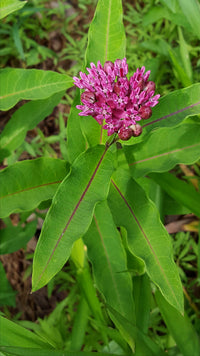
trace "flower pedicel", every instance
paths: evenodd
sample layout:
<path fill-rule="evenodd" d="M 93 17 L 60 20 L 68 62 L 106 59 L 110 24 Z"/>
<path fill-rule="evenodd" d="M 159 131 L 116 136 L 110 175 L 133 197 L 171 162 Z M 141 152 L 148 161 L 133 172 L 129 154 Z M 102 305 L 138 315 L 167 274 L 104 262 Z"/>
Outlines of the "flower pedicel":
<path fill-rule="evenodd" d="M 99 60 L 97 66 L 91 62 L 91 68 L 87 68 L 88 74 L 80 72 L 80 78 L 74 77 L 74 84 L 81 89 L 86 89 L 81 95 L 81 102 L 84 104 L 75 106 L 82 111 L 78 114 L 81 116 L 91 116 L 108 131 L 108 137 L 114 133 L 118 133 L 118 137 L 123 140 L 127 140 L 132 136 L 139 136 L 142 132 L 142 128 L 137 122 L 142 119 L 147 120 L 152 114 L 151 107 L 154 107 L 158 102 L 160 95 L 158 94 L 154 96 L 155 90 L 155 83 L 152 81 L 148 81 L 150 70 L 145 73 L 145 67 L 138 69 L 128 81 L 127 75 L 128 73 L 128 66 L 126 62 L 126 57 L 122 60 L 118 59 L 113 63 L 110 61 L 105 62 L 103 68 Z"/>

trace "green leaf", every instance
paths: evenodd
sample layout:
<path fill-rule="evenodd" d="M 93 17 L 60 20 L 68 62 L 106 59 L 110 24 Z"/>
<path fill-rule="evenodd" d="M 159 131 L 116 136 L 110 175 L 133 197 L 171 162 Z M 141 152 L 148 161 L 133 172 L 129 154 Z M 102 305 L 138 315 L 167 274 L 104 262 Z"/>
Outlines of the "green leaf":
<path fill-rule="evenodd" d="M 0 307 L 10 306 L 15 307 L 16 305 L 15 297 L 17 292 L 13 290 L 7 278 L 2 262 L 0 260 L 0 274 L 1 278 L 0 297 Z"/>
<path fill-rule="evenodd" d="M 35 220 L 31 222 L 26 224 L 25 227 L 19 226 L 21 225 L 15 226 L 9 226 L 3 229 L 1 229 L 0 242 L 0 254 L 5 254 L 12 253 L 20 249 L 21 248 L 25 247 L 28 242 L 33 236 L 36 230 L 37 221 Z"/>
<path fill-rule="evenodd" d="M 82 117 L 78 116 L 79 111 L 76 107 L 76 105 L 80 104 L 80 91 L 81 90 L 77 89 L 75 98 L 67 121 L 67 150 L 69 162 L 72 163 L 79 155 L 81 153 L 87 149 L 86 144 L 87 146 L 86 140 L 82 132 L 81 127 L 81 123 Z"/>
<path fill-rule="evenodd" d="M 193 31 L 193 33 L 199 40 L 200 38 L 200 20 L 199 22 L 200 14 L 200 6 L 198 1 L 196 0 L 189 0 L 191 1 L 185 0 L 179 0 L 179 4 L 187 20 L 190 24 Z"/>
<path fill-rule="evenodd" d="M 129 248 L 133 254 L 141 258 L 145 263 L 146 267 L 146 271 L 152 281 L 156 284 L 167 301 L 182 313 L 183 311 L 183 299 L 182 288 L 177 268 L 173 260 L 173 253 L 171 243 L 167 232 L 160 220 L 158 212 L 153 202 L 149 200 L 141 187 L 129 176 L 128 172 L 118 170 L 113 177 L 108 201 L 111 208 L 116 225 L 125 227 L 127 231 L 127 239 Z"/>
<path fill-rule="evenodd" d="M 121 0 L 99 0 L 96 9 L 94 17 L 89 29 L 88 38 L 88 44 L 86 52 L 86 65 L 87 67 L 91 61 L 97 64 L 98 59 L 103 65 L 106 60 L 114 61 L 118 58 L 122 58 L 125 57 L 125 48 L 126 42 L 122 16 L 123 16 L 122 4 Z"/>
<path fill-rule="evenodd" d="M 39 158 L 34 160 L 18 162 L 0 171 L 0 217 L 5 217 L 14 212 L 19 212 L 32 210 L 38 206 L 41 202 L 52 198 L 61 182 L 68 173 L 69 171 L 69 164 L 62 160 L 50 158 Z"/>
<path fill-rule="evenodd" d="M 27 2 L 28 1 L 23 1 L 23 2 L 19 0 L 0 0 L 0 19 L 4 18 L 5 17 L 9 14 L 13 12 L 22 8 Z"/>
<path fill-rule="evenodd" d="M 20 356 L 93 356 L 94 352 L 82 352 L 84 351 L 74 352 L 64 351 L 44 349 L 40 349 L 20 347 L 10 347 L 0 346 L 0 351 L 9 353 L 9 355 Z M 116 354 L 97 352 L 96 353 L 95 351 L 95 356 L 116 356 Z"/>
<path fill-rule="evenodd" d="M 175 126 L 181 122 L 185 118 L 190 115 L 200 114 L 200 103 L 199 99 L 200 95 L 200 84 L 195 84 L 191 86 L 183 89 L 174 91 L 159 99 L 159 104 L 153 108 L 153 113 L 151 117 L 148 122 L 143 125 L 143 134 L 139 137 L 143 140 L 145 134 L 154 129 L 160 127 L 168 127 Z"/>
<path fill-rule="evenodd" d="M 200 344 L 198 336 L 189 318 L 186 313 L 182 316 L 172 306 L 168 304 L 159 291 L 156 291 L 155 298 L 160 310 L 166 324 L 170 333 L 174 339 L 181 352 L 185 356 L 200 356 Z"/>
<path fill-rule="evenodd" d="M 7 110 L 14 106 L 17 102 L 23 99 L 28 100 L 34 100 L 43 99 L 47 98 L 56 93 L 66 90 L 72 86 L 73 86 L 73 80 L 69 76 L 50 71 L 46 71 L 34 69 L 24 69 L 6 68 L 0 70 L 0 74 L 1 82 L 5 84 L 0 87 L 0 110 Z"/>
<path fill-rule="evenodd" d="M 170 173 L 150 173 L 149 176 L 157 183 L 173 198 L 178 202 L 186 207 L 192 212 L 196 215 L 200 217 L 200 194 L 195 190 L 194 186 L 191 185 L 177 178 Z"/>
<path fill-rule="evenodd" d="M 43 341 L 40 337 L 36 335 L 32 332 L 5 318 L 1 316 L 0 317 L 1 332 L 0 335 L 0 343 L 1 347 L 6 346 L 15 346 L 20 347 L 22 344 L 24 347 L 31 348 L 53 348 L 49 344 Z"/>
<path fill-rule="evenodd" d="M 33 291 L 37 290 L 47 283 L 62 267 L 69 257 L 73 243 L 86 232 L 91 222 L 96 203 L 106 198 L 108 191 L 110 179 L 113 169 L 113 156 L 109 150 L 103 146 L 97 146 L 83 153 L 77 158 L 72 166 L 71 172 L 61 184 L 54 198 L 50 209 L 45 220 L 39 241 L 36 248 L 33 265 Z"/>
<path fill-rule="evenodd" d="M 161 128 L 151 132 L 148 136 L 146 140 L 138 144 L 131 146 L 124 146 L 124 150 L 131 170 L 132 176 L 136 178 L 143 176 L 150 172 L 161 172 L 168 171 L 176 165 L 180 163 L 185 164 L 192 164 L 200 158 L 200 122 L 199 117 L 187 118 L 184 122 L 175 127 L 167 128 Z"/>
<path fill-rule="evenodd" d="M 113 308 L 118 310 L 125 318 L 134 323 L 135 321 L 135 313 L 134 304 L 132 296 L 132 283 L 131 278 L 127 270 L 126 255 L 120 237 L 119 233 L 115 226 L 111 213 L 106 202 L 103 202 L 96 205 L 93 221 L 84 237 L 84 241 L 87 247 L 88 256 L 92 264 L 95 280 L 98 288 L 105 298 L 107 304 L 111 305 Z"/>
<path fill-rule="evenodd" d="M 9 155 L 23 143 L 27 131 L 32 129 L 42 120 L 48 116 L 52 112 L 54 107 L 59 103 L 64 93 L 62 92 L 54 95 L 46 99 L 42 100 L 38 100 L 27 103 L 18 109 L 13 115 L 9 121 L 5 126 L 3 131 L 0 136 L 0 160 L 2 160 Z"/>

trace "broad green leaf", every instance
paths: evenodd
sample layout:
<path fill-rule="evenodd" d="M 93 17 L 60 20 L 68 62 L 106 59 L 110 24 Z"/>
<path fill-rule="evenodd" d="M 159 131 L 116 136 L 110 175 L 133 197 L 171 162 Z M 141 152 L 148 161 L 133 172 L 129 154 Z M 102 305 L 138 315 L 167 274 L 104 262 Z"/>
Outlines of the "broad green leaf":
<path fill-rule="evenodd" d="M 10 306 L 15 307 L 16 305 L 16 301 L 15 299 L 17 292 L 13 290 L 7 278 L 6 273 L 3 266 L 2 262 L 0 260 L 0 274 L 1 278 L 0 295 L 0 307 Z M 0 325 L 0 329 L 1 331 L 1 327 Z M 1 252 L 1 247 L 0 250 Z"/>
<path fill-rule="evenodd" d="M 27 2 L 28 1 L 23 1 L 23 2 L 19 0 L 0 0 L 0 19 L 4 18 L 5 17 L 9 14 L 13 12 L 22 8 Z"/>
<path fill-rule="evenodd" d="M 125 318 L 134 323 L 135 323 L 135 313 L 134 304 L 132 296 L 132 283 L 131 278 L 127 270 L 126 255 L 120 237 L 119 233 L 115 226 L 111 213 L 106 202 L 103 202 L 96 205 L 93 221 L 84 237 L 84 241 L 87 247 L 88 256 L 92 264 L 95 280 L 98 288 L 104 296 L 106 303 L 112 306 L 113 308 L 118 310 Z"/>
<path fill-rule="evenodd" d="M 200 5 L 198 1 L 199 0 L 189 0 L 191 1 L 185 0 L 178 0 L 179 2 L 179 4 L 185 16 L 185 17 L 190 24 L 193 31 L 193 33 L 199 40 L 200 38 L 200 20 L 199 22 L 200 14 Z"/>
<path fill-rule="evenodd" d="M 0 346 L 0 351 L 5 352 L 6 352 L 10 355 L 19 356 L 93 356 L 94 352 L 89 352 L 79 351 L 75 352 L 55 350 L 43 349 L 30 348 L 20 347 L 10 347 Z M 95 351 L 95 356 L 116 356 L 116 354 L 97 352 L 96 353 Z"/>
<path fill-rule="evenodd" d="M 0 85 L 0 110 L 7 110 L 14 106 L 17 102 L 23 99 L 28 100 L 36 100 L 45 99 L 51 96 L 56 93 L 66 90 L 72 86 L 73 86 L 73 80 L 69 76 L 51 71 L 46 71 L 34 69 L 24 69 L 6 68 L 0 70 L 0 80 L 4 85 Z"/>
<path fill-rule="evenodd" d="M 1 329 L 0 338 L 0 343 L 1 347 L 4 346 L 12 346 L 21 347 L 22 344 L 24 346 L 22 347 L 33 348 L 47 348 L 51 349 L 53 347 L 47 343 L 43 341 L 40 337 L 36 335 L 32 332 L 5 318 L 1 316 L 0 317 L 0 331 Z"/>
<path fill-rule="evenodd" d="M 15 226 L 11 225 L 11 226 L 6 227 L 3 229 L 1 229 L 0 242 L 0 254 L 5 254 L 12 253 L 20 249 L 21 248 L 25 247 L 28 242 L 33 236 L 36 230 L 37 221 L 35 220 L 31 222 L 26 224 L 25 227 L 19 226 L 21 225 Z"/>
<path fill-rule="evenodd" d="M 38 206 L 40 202 L 47 200 L 52 198 L 61 182 L 68 173 L 69 171 L 69 164 L 66 162 L 58 159 L 48 158 L 39 158 L 37 159 L 18 162 L 0 171 L 0 217 L 5 217 L 14 212 L 19 212 L 32 210 Z"/>
<path fill-rule="evenodd" d="M 143 133 L 139 138 L 143 139 L 145 134 L 154 129 L 160 127 L 168 127 L 175 126 L 181 122 L 185 118 L 190 115 L 200 114 L 200 99 L 199 101 L 200 93 L 200 84 L 195 84 L 191 86 L 183 89 L 174 91 L 159 99 L 159 103 L 153 109 L 153 113 L 150 119 L 146 122 L 144 121 L 140 123 L 143 124 Z"/>
<path fill-rule="evenodd" d="M 0 136 L 0 160 L 2 160 L 9 155 L 22 144 L 25 137 L 27 131 L 32 129 L 42 120 L 48 116 L 52 112 L 54 107 L 58 104 L 61 99 L 63 95 L 63 92 L 55 94 L 47 99 L 32 101 L 27 103 L 18 109 L 13 115 L 9 121 L 5 126 Z"/>
<path fill-rule="evenodd" d="M 161 292 L 168 302 L 181 312 L 183 312 L 183 299 L 182 288 L 177 268 L 173 260 L 173 253 L 171 243 L 168 234 L 160 220 L 158 212 L 153 202 L 149 200 L 142 188 L 129 176 L 128 172 L 118 170 L 113 177 L 108 201 L 111 208 L 116 225 L 125 227 L 127 231 L 128 246 L 133 254 L 141 258 L 145 263 L 146 267 L 146 271 L 150 278 L 159 288 Z"/>
<path fill-rule="evenodd" d="M 62 183 L 54 197 L 51 207 L 46 217 L 38 244 L 35 252 L 33 266 L 33 291 L 37 290 L 47 283 L 62 267 L 69 257 L 73 243 L 86 232 L 91 222 L 96 203 L 105 199 L 107 195 L 109 187 L 110 179 L 113 169 L 113 156 L 109 150 L 103 146 L 99 145 L 81 154 L 74 162 L 72 166 L 71 172 Z"/>
<path fill-rule="evenodd" d="M 159 291 L 156 291 L 155 296 L 156 301 L 169 331 L 175 341 L 183 356 L 200 356 L 200 345 L 199 338 L 189 318 L 186 313 L 182 316 L 172 306 L 168 304 Z"/>
<path fill-rule="evenodd" d="M 123 16 L 122 9 L 122 4 L 121 0 L 99 0 L 97 6 L 94 17 L 89 29 L 88 38 L 88 44 L 86 52 L 86 66 L 88 66 L 90 62 L 97 64 L 98 59 L 103 65 L 106 60 L 114 61 L 118 58 L 122 58 L 125 57 L 125 48 L 126 42 L 122 16 Z"/>
<path fill-rule="evenodd" d="M 149 173 L 150 177 L 157 183 L 173 198 L 179 203 L 183 205 L 196 215 L 200 217 L 200 194 L 195 190 L 194 186 L 193 186 L 189 184 L 184 181 L 177 178 L 170 173 Z"/>
<path fill-rule="evenodd" d="M 80 104 L 80 91 L 81 90 L 77 89 L 75 98 L 67 121 L 67 147 L 68 159 L 71 164 L 76 158 L 77 158 L 79 154 L 86 150 L 86 140 L 82 132 L 81 127 L 81 123 L 82 117 L 78 116 L 79 111 L 76 107 L 76 105 Z"/>
<path fill-rule="evenodd" d="M 88 67 L 92 61 L 96 65 L 99 59 L 102 65 L 109 60 L 114 62 L 117 58 L 121 59 L 125 57 L 125 49 L 126 43 L 125 32 L 123 22 L 122 4 L 121 0 L 99 0 L 97 6 L 92 23 L 90 25 L 88 36 L 88 45 L 86 50 L 85 67 Z M 91 117 L 82 117 L 81 122 L 81 126 L 89 145 L 94 146 L 97 144 L 101 144 L 106 142 L 108 138 L 107 135 L 107 131 L 102 128 L 102 125 L 100 125 Z"/>
<path fill-rule="evenodd" d="M 148 136 L 146 140 L 138 144 L 131 146 L 124 146 L 124 149 L 133 177 L 137 178 L 145 175 L 150 172 L 161 172 L 168 171 L 176 165 L 180 163 L 187 164 L 192 164 L 200 158 L 200 120 L 198 116 L 193 118 L 189 118 L 182 123 L 175 127 L 166 128 L 161 128 L 151 132 Z"/>

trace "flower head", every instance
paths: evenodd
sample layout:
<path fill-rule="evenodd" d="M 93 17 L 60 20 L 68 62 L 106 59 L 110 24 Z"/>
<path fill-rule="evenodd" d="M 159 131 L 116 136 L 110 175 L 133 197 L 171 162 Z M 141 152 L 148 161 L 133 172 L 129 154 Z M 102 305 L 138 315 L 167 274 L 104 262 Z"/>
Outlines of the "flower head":
<path fill-rule="evenodd" d="M 115 133 L 120 133 L 118 137 L 126 137 L 121 132 L 129 132 L 130 136 L 136 136 L 130 132 L 135 132 L 132 128 L 142 119 L 147 119 L 152 115 L 151 107 L 154 107 L 158 102 L 160 95 L 158 94 L 154 96 L 155 90 L 155 83 L 148 80 L 150 74 L 150 70 L 145 73 L 145 66 L 135 72 L 128 81 L 127 75 L 128 73 L 128 66 L 126 62 L 126 58 L 122 59 L 123 60 L 118 59 L 113 63 L 110 61 L 105 62 L 103 68 L 99 60 L 97 66 L 93 63 L 90 64 L 91 68 L 87 68 L 88 74 L 80 72 L 80 78 L 74 77 L 74 84 L 81 89 L 85 90 L 81 95 L 81 101 L 83 105 L 77 105 L 77 108 L 82 111 L 78 115 L 85 116 L 91 115 L 99 124 L 103 124 L 103 128 L 107 130 L 109 136 Z"/>

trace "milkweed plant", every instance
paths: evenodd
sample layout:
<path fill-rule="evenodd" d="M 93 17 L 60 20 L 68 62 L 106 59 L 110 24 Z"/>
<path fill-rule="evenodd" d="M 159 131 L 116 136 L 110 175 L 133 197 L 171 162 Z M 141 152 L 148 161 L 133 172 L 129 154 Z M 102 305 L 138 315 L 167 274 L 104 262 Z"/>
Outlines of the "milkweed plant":
<path fill-rule="evenodd" d="M 66 159 L 44 157 L 17 162 L 0 171 L 0 216 L 6 219 L 11 213 L 34 211 L 42 202 L 51 201 L 34 254 L 32 281 L 32 293 L 46 285 L 59 272 L 69 259 L 75 264 L 82 297 L 87 301 L 92 316 L 97 320 L 97 327 L 102 339 L 102 356 L 105 349 L 109 350 L 109 340 L 114 340 L 118 355 L 165 355 L 166 350 L 151 337 L 148 331 L 152 302 L 159 309 L 176 346 L 183 355 L 200 355 L 198 337 L 184 309 L 183 290 L 177 267 L 174 261 L 171 241 L 164 225 L 164 215 L 170 213 L 163 197 L 167 196 L 173 206 L 183 207 L 200 217 L 200 208 L 196 190 L 185 190 L 185 195 L 181 194 L 187 184 L 168 172 L 179 163 L 192 164 L 200 158 L 200 98 L 200 83 L 160 96 L 156 88 L 156 80 L 151 80 L 151 71 L 142 64 L 133 72 L 129 71 L 125 51 L 126 43 L 122 15 L 122 5 L 120 0 L 99 0 L 88 34 L 88 42 L 83 66 L 74 78 L 51 71 L 9 68 L 1 69 L 1 110 L 8 110 L 22 99 L 28 101 L 16 110 L 0 136 L 0 157 L 2 162 L 22 143 L 27 132 L 52 112 L 68 88 L 75 87 L 76 93 L 67 124 Z M 23 328 L 1 316 L 2 327 L 1 345 L 8 350 L 11 345 L 16 347 L 20 344 L 7 340 L 8 329 Z M 83 313 L 77 319 L 79 342 L 74 346 L 72 339 L 68 351 L 84 352 L 84 338 L 85 328 L 81 329 Z M 47 349 L 53 348 L 47 340 L 35 339 L 30 332 L 31 347 Z"/>

